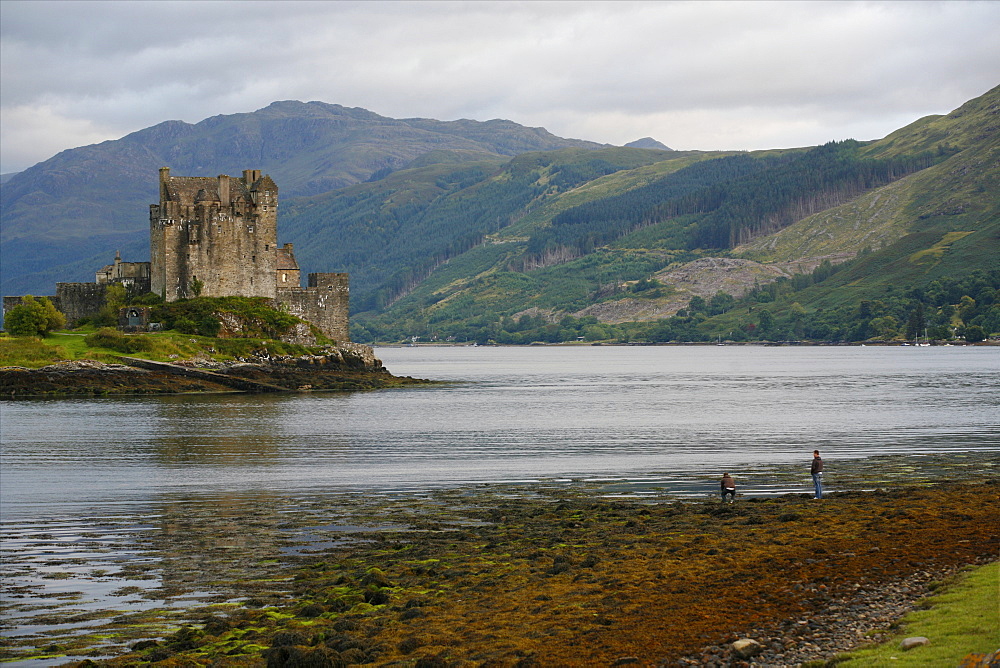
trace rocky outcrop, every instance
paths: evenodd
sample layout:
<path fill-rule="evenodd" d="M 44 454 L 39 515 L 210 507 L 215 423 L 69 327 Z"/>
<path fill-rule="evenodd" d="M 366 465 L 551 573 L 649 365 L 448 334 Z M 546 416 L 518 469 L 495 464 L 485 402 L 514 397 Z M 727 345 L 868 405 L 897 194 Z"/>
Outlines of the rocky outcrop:
<path fill-rule="evenodd" d="M 201 378 L 184 377 L 167 372 L 142 369 L 123 364 L 110 364 L 89 360 L 78 360 L 53 364 L 37 369 L 21 367 L 0 367 L 0 399 L 11 399 L 42 396 L 89 396 L 232 391 L 227 386 Z"/>
<path fill-rule="evenodd" d="M 788 273 L 774 266 L 743 259 L 707 257 L 697 260 L 655 275 L 658 280 L 692 296 L 700 296 L 707 299 L 721 291 L 738 298 L 743 296 L 756 285 L 769 283 L 779 278 L 788 277 Z"/>
<path fill-rule="evenodd" d="M 371 347 L 359 344 L 341 344 L 316 355 L 261 357 L 232 361 L 201 359 L 166 363 L 127 357 L 120 358 L 123 364 L 105 363 L 89 360 L 62 362 L 37 369 L 18 367 L 0 367 L 0 400 L 36 396 L 54 396 L 156 394 L 199 392 L 246 392 L 343 391 L 386 388 L 428 382 L 406 377 L 396 377 L 384 368 Z"/>

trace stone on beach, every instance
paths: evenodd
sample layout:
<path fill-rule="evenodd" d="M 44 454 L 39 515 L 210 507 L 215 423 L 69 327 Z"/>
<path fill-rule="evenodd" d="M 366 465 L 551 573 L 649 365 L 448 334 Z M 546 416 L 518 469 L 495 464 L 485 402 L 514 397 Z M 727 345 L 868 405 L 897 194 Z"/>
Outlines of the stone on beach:
<path fill-rule="evenodd" d="M 732 649 L 739 657 L 745 659 L 753 657 L 762 652 L 765 647 L 753 639 L 743 638 L 732 643 Z"/>
<path fill-rule="evenodd" d="M 904 651 L 912 649 L 916 647 L 928 645 L 930 644 L 930 640 L 925 637 L 910 637 L 901 641 L 899 647 Z"/>

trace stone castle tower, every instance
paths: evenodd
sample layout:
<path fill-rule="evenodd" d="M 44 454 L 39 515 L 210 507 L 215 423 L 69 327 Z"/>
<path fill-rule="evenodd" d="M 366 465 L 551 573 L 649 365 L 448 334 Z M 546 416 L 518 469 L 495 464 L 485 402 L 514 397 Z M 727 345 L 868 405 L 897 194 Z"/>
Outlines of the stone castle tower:
<path fill-rule="evenodd" d="M 278 187 L 271 178 L 257 170 L 243 170 L 243 177 L 173 177 L 166 166 L 159 173 L 160 203 L 150 205 L 150 289 L 168 301 L 197 296 L 258 296 L 273 299 L 289 311 L 316 326 L 330 339 L 348 342 L 348 275 L 343 273 L 309 273 L 307 289 L 300 286 L 300 272 L 291 244 L 277 245 Z"/>
<path fill-rule="evenodd" d="M 196 296 L 247 296 L 276 297 L 279 250 L 277 243 L 277 218 L 278 188 L 269 176 L 261 176 L 260 170 L 244 170 L 242 177 L 171 177 L 169 168 L 163 167 L 159 174 L 159 204 L 150 204 L 150 271 L 151 291 L 162 295 L 167 301 Z"/>
<path fill-rule="evenodd" d="M 49 298 L 70 322 L 96 315 L 106 303 L 105 292 L 108 284 L 124 284 L 135 296 L 150 291 L 169 301 L 198 296 L 215 297 L 236 296 L 269 298 L 276 305 L 310 323 L 332 341 L 349 343 L 349 279 L 347 273 L 309 273 L 306 289 L 300 286 L 300 272 L 291 244 L 277 245 L 278 188 L 272 179 L 258 170 L 243 170 L 243 177 L 173 177 L 166 166 L 159 170 L 159 204 L 150 204 L 150 263 L 122 262 L 120 256 L 97 272 L 95 283 L 56 283 L 57 294 Z M 21 301 L 23 297 L 3 297 L 4 312 Z"/>

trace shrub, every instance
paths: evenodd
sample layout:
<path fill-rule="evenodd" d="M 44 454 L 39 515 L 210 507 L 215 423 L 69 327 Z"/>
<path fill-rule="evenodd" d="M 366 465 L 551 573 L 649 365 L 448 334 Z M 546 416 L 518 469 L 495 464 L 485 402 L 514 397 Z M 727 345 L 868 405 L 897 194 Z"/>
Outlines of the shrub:
<path fill-rule="evenodd" d="M 198 320 L 197 326 L 197 333 L 203 336 L 210 337 L 216 337 L 221 329 L 221 324 L 219 320 L 212 315 L 207 315 Z"/>
<path fill-rule="evenodd" d="M 105 348 L 115 350 L 120 350 L 126 346 L 125 342 L 126 338 L 124 334 L 114 329 L 107 327 L 103 327 L 85 336 L 84 341 L 88 346 Z"/>
<path fill-rule="evenodd" d="M 48 298 L 42 297 L 36 300 L 33 296 L 28 295 L 23 298 L 22 303 L 15 306 L 8 311 L 5 316 L 5 329 L 14 336 L 43 336 L 49 331 L 65 327 L 66 321 L 65 316 L 55 308 Z"/>
<path fill-rule="evenodd" d="M 132 301 L 132 305 L 143 305 L 152 306 L 162 304 L 164 301 L 162 297 L 156 293 L 148 292 L 136 298 Z"/>
<path fill-rule="evenodd" d="M 173 325 L 172 328 L 184 334 L 198 334 L 198 329 L 197 325 L 192 319 L 182 316 L 173 321 Z"/>
<path fill-rule="evenodd" d="M 128 336 L 115 329 L 105 327 L 85 336 L 84 341 L 88 346 L 104 348 L 124 353 L 144 352 L 153 349 L 152 341 L 146 336 Z"/>
<path fill-rule="evenodd" d="M 241 336 L 249 338 L 278 338 L 302 320 L 293 315 L 272 308 L 267 298 L 239 297 L 200 297 L 192 299 L 184 299 L 155 306 L 151 316 L 152 320 L 162 322 L 167 329 L 173 329 L 188 334 L 201 334 L 205 336 L 216 336 L 221 328 L 219 321 L 219 314 L 228 313 L 239 316 L 244 328 Z"/>

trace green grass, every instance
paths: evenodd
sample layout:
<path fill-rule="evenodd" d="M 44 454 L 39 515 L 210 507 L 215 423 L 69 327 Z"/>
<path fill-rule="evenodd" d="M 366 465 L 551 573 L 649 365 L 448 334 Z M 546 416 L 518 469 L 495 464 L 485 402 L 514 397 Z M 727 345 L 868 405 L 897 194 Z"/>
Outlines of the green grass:
<path fill-rule="evenodd" d="M 141 342 L 141 345 L 122 347 L 111 341 L 106 345 L 100 345 L 101 338 L 92 336 L 96 328 L 88 327 L 73 331 L 55 332 L 44 338 L 0 336 L 0 366 L 19 366 L 29 368 L 38 368 L 61 361 L 87 359 L 112 363 L 121 355 L 167 362 L 198 357 L 225 361 L 237 358 L 247 358 L 266 350 L 269 355 L 291 355 L 318 354 L 319 348 L 286 343 L 277 340 L 240 338 L 224 339 L 185 334 L 169 331 L 128 336 L 115 332 L 116 336 L 126 342 Z"/>
<path fill-rule="evenodd" d="M 33 337 L 13 337 L 5 335 L 0 338 L 0 366 L 20 366 L 32 368 L 44 366 L 63 359 L 69 359 L 68 354 L 65 348 L 52 342 L 51 336 L 48 341 Z"/>
<path fill-rule="evenodd" d="M 900 632 L 893 638 L 878 646 L 858 651 L 839 657 L 832 662 L 839 668 L 845 667 L 856 668 L 875 666 L 958 666 L 964 657 L 971 653 L 983 654 L 993 652 L 1000 648 L 1000 561 L 970 571 L 942 587 L 942 592 L 926 600 L 927 608 L 910 612 L 900 623 Z M 930 644 L 903 652 L 898 645 L 903 638 L 921 636 L 929 638 Z"/>

